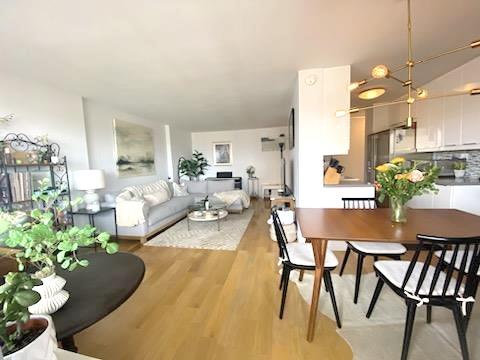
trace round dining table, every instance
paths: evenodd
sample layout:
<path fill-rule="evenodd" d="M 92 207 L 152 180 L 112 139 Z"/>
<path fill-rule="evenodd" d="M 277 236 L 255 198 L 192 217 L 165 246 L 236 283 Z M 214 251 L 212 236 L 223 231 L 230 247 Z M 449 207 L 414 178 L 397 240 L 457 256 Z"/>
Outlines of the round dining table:
<path fill-rule="evenodd" d="M 65 305 L 52 315 L 58 339 L 65 350 L 77 352 L 74 340 L 74 335 L 96 323 L 111 313 L 126 301 L 136 290 L 142 281 L 145 271 L 145 264 L 139 257 L 129 253 L 118 253 L 111 255 L 101 252 L 84 254 L 80 258 L 89 260 L 89 265 L 85 268 L 80 267 L 71 272 L 60 269 L 56 273 L 67 280 L 64 289 L 70 293 L 70 297 Z"/>

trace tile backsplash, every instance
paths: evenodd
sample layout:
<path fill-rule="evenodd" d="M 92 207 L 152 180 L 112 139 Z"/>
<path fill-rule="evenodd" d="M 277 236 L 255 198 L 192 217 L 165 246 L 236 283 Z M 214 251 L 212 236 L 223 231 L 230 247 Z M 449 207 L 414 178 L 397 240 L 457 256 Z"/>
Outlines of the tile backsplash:
<path fill-rule="evenodd" d="M 467 151 L 461 151 L 441 152 L 437 152 L 433 153 L 432 158 L 434 160 L 457 160 L 466 159 L 466 177 L 472 177 L 476 178 L 480 177 L 480 150 L 469 150 Z"/>

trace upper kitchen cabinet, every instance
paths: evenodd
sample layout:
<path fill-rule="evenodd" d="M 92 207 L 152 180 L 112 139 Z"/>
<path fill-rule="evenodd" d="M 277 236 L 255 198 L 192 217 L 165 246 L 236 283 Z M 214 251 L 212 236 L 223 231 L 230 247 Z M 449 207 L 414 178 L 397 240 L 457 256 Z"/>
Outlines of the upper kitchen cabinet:
<path fill-rule="evenodd" d="M 433 100 L 419 101 L 414 104 L 414 117 L 416 121 L 417 130 L 416 131 L 416 148 L 418 152 L 434 151 L 440 149 L 442 142 L 443 119 L 444 113 L 443 115 L 444 106 L 443 99 L 431 99 Z"/>
<path fill-rule="evenodd" d="M 463 96 L 457 96 L 455 97 L 448 97 L 444 98 L 443 136 L 443 147 L 448 150 L 450 148 L 458 146 L 462 144 L 462 104 Z M 460 90 L 462 86 L 462 77 L 460 71 L 452 71 L 441 77 L 444 87 L 444 94 L 450 94 Z"/>
<path fill-rule="evenodd" d="M 462 105 L 463 115 L 461 127 L 461 131 L 462 145 L 466 146 L 470 145 L 473 147 L 480 147 L 480 96 L 462 96 Z M 468 90 L 480 87 L 480 57 L 462 66 L 462 74 L 463 90 Z"/>

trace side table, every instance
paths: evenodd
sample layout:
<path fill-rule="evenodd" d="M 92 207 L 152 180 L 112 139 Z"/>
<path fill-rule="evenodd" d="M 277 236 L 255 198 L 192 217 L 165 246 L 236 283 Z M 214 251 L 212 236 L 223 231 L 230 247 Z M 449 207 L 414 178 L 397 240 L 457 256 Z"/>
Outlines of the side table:
<path fill-rule="evenodd" d="M 248 192 L 249 196 L 254 197 L 256 197 L 255 198 L 259 196 L 259 178 L 257 177 L 249 177 L 248 180 Z"/>
<path fill-rule="evenodd" d="M 115 231 L 115 238 L 118 242 L 118 229 L 116 212 L 116 208 L 112 206 L 111 207 L 107 206 L 102 206 L 99 211 L 90 211 L 84 208 L 69 212 L 70 215 L 79 215 L 88 216 L 89 224 L 93 227 L 95 227 L 95 216 L 104 213 L 111 211 L 113 214 L 114 223 Z"/>

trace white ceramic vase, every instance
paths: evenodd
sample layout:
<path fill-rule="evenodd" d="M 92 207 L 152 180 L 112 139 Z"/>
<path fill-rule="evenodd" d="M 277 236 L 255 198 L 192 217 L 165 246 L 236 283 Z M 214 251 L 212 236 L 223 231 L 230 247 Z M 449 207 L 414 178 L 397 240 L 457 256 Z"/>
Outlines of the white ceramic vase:
<path fill-rule="evenodd" d="M 458 178 L 463 178 L 465 174 L 465 170 L 454 170 L 455 177 Z"/>
<path fill-rule="evenodd" d="M 67 301 L 69 297 L 69 293 L 62 288 L 65 286 L 66 280 L 55 273 L 41 280 L 43 284 L 32 288 L 41 295 L 41 300 L 37 303 L 29 307 L 30 313 L 42 315 L 47 314 L 52 314 L 61 308 Z"/>
<path fill-rule="evenodd" d="M 15 352 L 4 357 L 5 360 L 57 360 L 55 353 L 57 346 L 57 342 L 55 330 L 51 317 L 44 315 L 38 316 L 33 315 L 30 319 L 43 318 L 48 321 L 48 327 L 39 337 L 23 348 Z"/>

